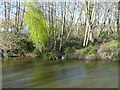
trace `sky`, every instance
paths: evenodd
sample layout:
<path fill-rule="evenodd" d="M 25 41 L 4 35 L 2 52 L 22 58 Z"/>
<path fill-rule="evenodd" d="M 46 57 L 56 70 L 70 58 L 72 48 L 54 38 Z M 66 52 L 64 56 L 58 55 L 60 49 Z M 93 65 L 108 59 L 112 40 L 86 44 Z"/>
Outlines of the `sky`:
<path fill-rule="evenodd" d="M 0 14 L 0 19 L 3 19 L 4 18 L 4 15 L 5 13 L 4 13 L 4 3 L 2 2 L 0 3 L 1 5 L 0 5 L 0 12 L 1 14 Z M 105 4 L 101 4 L 104 8 L 102 8 L 97 11 L 98 14 L 99 12 L 105 12 L 105 8 L 107 8 L 111 6 L 109 5 L 110 3 L 107 6 Z M 77 20 L 79 16 L 79 14 L 80 12 L 79 12 L 77 7 L 75 12 L 75 17 L 77 17 L 75 18 L 75 23 Z M 67 2 L 67 5 L 70 6 L 70 8 L 73 8 L 74 5 L 73 5 L 73 2 Z M 61 8 L 60 9 L 58 5 L 61 5 L 59 4 L 57 5 L 56 9 L 58 9 L 58 13 L 61 13 Z M 100 15 L 100 17 L 102 21 L 102 18 L 104 18 L 104 14 Z M 83 14 L 81 16 L 83 20 L 86 18 L 84 17 L 84 11 Z M 11 9 L 12 10 L 12 12 L 15 12 L 15 8 L 14 7 Z M 16 14 L 14 13 L 14 14 L 13 13 L 11 17 L 14 17 L 14 14 Z M 13 6 L 15 4 L 15 2 L 12 2 Z M 111 13 L 113 9 L 112 9 L 113 7 L 111 7 Z M 68 12 L 68 16 L 70 14 L 70 12 Z M 59 14 L 57 14 L 59 18 L 60 17 Z M 105 21 L 108 22 L 108 19 Z M 110 17 L 113 18 L 113 17 Z M 104 0 L 105 1 L 105 0 Z M 59 3 L 59 2 L 58 2 Z"/>
<path fill-rule="evenodd" d="M 2 1 L 9 2 L 13 2 L 17 1 L 24 2 L 34 2 L 32 1 L 41 2 L 55 2 L 53 1 L 60 2 L 65 2 L 65 1 L 69 2 L 73 2 L 77 1 L 75 2 L 80 1 L 78 2 L 90 1 L 88 0 L 0 0 L 2 3 Z M 120 0 L 89 0 L 93 2 L 95 1 L 98 2 L 116 2 L 120 1 Z"/>

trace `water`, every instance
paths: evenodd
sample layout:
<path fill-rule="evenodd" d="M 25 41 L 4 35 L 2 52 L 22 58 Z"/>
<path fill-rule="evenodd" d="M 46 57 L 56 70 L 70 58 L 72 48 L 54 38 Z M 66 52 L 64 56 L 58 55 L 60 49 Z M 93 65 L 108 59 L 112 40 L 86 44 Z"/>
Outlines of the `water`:
<path fill-rule="evenodd" d="M 5 88 L 117 88 L 118 86 L 118 63 L 108 63 L 101 61 L 84 61 L 72 60 L 58 61 L 52 60 L 54 61 L 45 60 L 41 60 L 37 58 L 22 58 L 18 59 L 9 59 L 3 60 L 3 64 L 2 69 L 3 67 L 3 72 L 2 83 L 3 83 L 2 87 Z"/>

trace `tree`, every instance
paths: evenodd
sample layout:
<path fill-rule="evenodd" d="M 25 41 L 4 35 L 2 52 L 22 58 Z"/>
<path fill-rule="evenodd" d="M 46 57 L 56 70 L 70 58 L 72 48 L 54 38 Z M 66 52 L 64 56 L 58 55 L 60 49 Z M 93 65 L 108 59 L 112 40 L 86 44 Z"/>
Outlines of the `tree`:
<path fill-rule="evenodd" d="M 49 38 L 49 31 L 48 26 L 49 28 L 48 21 L 43 17 L 43 13 L 44 13 L 41 9 L 34 6 L 34 3 L 29 3 L 28 5 L 27 3 L 27 8 L 26 12 L 27 12 L 29 13 L 25 14 L 25 22 L 29 30 L 30 34 L 30 39 L 35 43 L 36 47 L 40 50 L 45 49 L 46 43 L 48 42 Z"/>
<path fill-rule="evenodd" d="M 87 20 L 86 25 L 85 37 L 84 38 L 83 46 L 87 46 L 88 44 L 88 42 L 89 40 L 93 42 L 92 37 L 92 31 L 91 33 L 92 25 L 93 13 L 94 13 L 93 9 L 94 3 L 92 7 L 90 0 L 87 2 L 86 3 L 87 9 L 86 7 L 87 11 L 86 9 L 87 18 L 86 16 Z"/>

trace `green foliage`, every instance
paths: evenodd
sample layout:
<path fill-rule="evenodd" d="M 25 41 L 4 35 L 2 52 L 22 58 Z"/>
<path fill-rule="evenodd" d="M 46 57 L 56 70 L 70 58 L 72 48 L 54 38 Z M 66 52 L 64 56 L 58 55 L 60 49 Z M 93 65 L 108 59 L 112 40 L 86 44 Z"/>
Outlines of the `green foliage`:
<path fill-rule="evenodd" d="M 2 55 L 7 58 L 11 56 L 12 54 L 12 52 L 6 52 Z"/>
<path fill-rule="evenodd" d="M 116 58 L 117 59 L 120 57 L 120 53 L 116 51 L 117 52 L 114 51 L 112 52 L 113 54 L 112 58 Z"/>
<path fill-rule="evenodd" d="M 40 50 L 35 48 L 33 51 L 34 54 L 40 57 L 41 57 L 41 51 Z"/>
<path fill-rule="evenodd" d="M 98 43 L 107 42 L 109 42 L 113 40 L 118 40 L 118 36 L 117 33 L 108 34 L 108 33 L 109 32 L 105 31 L 101 33 L 99 38 L 97 39 Z"/>
<path fill-rule="evenodd" d="M 47 51 L 43 50 L 45 51 L 42 51 L 42 58 L 44 59 L 57 60 L 58 58 L 56 54 L 52 52 L 50 52 L 46 50 Z"/>
<path fill-rule="evenodd" d="M 75 50 L 77 48 L 73 47 L 66 47 L 65 50 L 65 55 L 68 59 L 69 58 L 73 55 L 71 55 Z"/>
<path fill-rule="evenodd" d="M 17 44 L 18 45 L 24 50 L 27 52 L 32 52 L 34 49 L 33 43 L 31 41 L 22 39 L 16 42 Z"/>
<path fill-rule="evenodd" d="M 72 48 L 73 47 L 77 49 L 83 48 L 82 47 L 82 43 L 80 39 L 79 38 L 71 37 L 70 37 L 68 41 L 64 44 L 64 48 L 71 47 Z"/>
<path fill-rule="evenodd" d="M 95 54 L 95 51 L 93 46 L 89 46 L 84 49 L 84 53 L 90 55 L 91 54 Z"/>
<path fill-rule="evenodd" d="M 106 47 L 105 52 L 110 53 L 113 51 L 109 48 L 107 48 Z"/>
<path fill-rule="evenodd" d="M 29 40 L 29 38 L 27 34 L 17 33 L 19 34 L 12 33 L 8 34 L 10 35 L 10 40 L 18 46 L 16 47 L 18 47 L 26 52 L 32 52 L 34 49 L 35 48 L 33 43 Z"/>
<path fill-rule="evenodd" d="M 29 30 L 30 34 L 30 38 L 33 42 L 33 44 L 34 42 L 36 46 L 37 45 L 39 50 L 43 50 L 41 49 L 44 48 L 49 39 L 49 35 L 50 31 L 49 33 L 50 30 L 48 30 L 49 24 L 48 26 L 48 22 L 43 16 L 43 11 L 41 9 L 34 6 L 34 3 L 29 3 L 27 8 L 27 12 L 29 13 L 25 14 L 25 22 Z"/>

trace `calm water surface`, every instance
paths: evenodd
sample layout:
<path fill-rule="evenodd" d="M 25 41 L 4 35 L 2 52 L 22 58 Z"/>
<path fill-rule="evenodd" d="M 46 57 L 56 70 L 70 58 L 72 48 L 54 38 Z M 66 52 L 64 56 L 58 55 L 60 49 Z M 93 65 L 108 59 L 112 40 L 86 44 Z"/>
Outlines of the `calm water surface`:
<path fill-rule="evenodd" d="M 18 59 L 6 59 L 2 61 L 2 70 L 3 78 L 2 83 L 3 83 L 2 87 L 5 88 L 117 88 L 118 86 L 118 63 L 108 63 L 101 61 L 84 61 L 72 60 L 58 61 L 52 60 L 54 61 L 45 60 L 41 60 L 37 58 L 24 58 L 20 59 L 16 58 Z"/>

